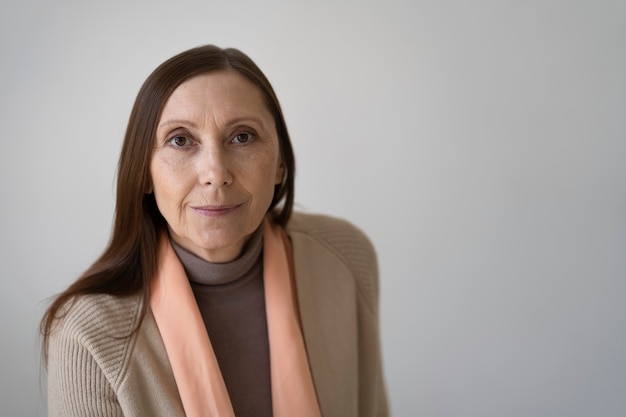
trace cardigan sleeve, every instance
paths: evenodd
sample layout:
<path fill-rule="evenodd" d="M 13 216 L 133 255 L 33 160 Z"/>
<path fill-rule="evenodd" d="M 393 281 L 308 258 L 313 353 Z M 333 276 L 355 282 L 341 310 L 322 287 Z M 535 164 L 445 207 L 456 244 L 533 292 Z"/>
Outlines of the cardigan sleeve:
<path fill-rule="evenodd" d="M 79 297 L 68 305 L 64 315 L 55 322 L 49 339 L 48 352 L 48 409 L 49 417 L 71 417 L 75 416 L 122 417 L 123 413 L 118 396 L 119 386 L 128 367 L 128 360 L 140 310 L 140 303 L 112 296 L 100 294 Z"/>
<path fill-rule="evenodd" d="M 353 228 L 354 240 L 347 247 L 352 254 L 349 258 L 356 283 L 360 290 L 360 295 L 358 303 L 358 331 L 360 344 L 359 349 L 359 368 L 361 373 L 362 393 L 359 406 L 361 416 L 384 417 L 390 416 L 385 384 L 382 360 L 380 328 L 379 293 L 379 270 L 376 251 L 370 240 L 361 230 Z"/>
<path fill-rule="evenodd" d="M 48 352 L 48 417 L 82 417 L 86 416 L 103 417 L 122 417 L 123 414 L 113 389 L 99 365 L 88 348 L 75 331 L 70 327 L 61 323 L 50 337 Z"/>
<path fill-rule="evenodd" d="M 321 215 L 294 213 L 287 230 L 302 243 L 305 239 L 310 242 L 306 247 L 309 252 L 301 258 L 310 260 L 306 265 L 307 271 L 313 266 L 320 262 L 319 253 L 332 253 L 332 258 L 326 257 L 324 261 L 335 266 L 341 264 L 349 274 L 340 276 L 344 279 L 348 277 L 353 280 L 355 293 L 341 294 L 346 297 L 354 298 L 356 311 L 356 322 L 348 324 L 355 327 L 346 328 L 346 333 L 354 333 L 356 337 L 355 356 L 357 361 L 356 374 L 357 395 L 356 400 L 355 416 L 364 417 L 386 417 L 390 414 L 383 370 L 380 333 L 379 306 L 379 278 L 377 257 L 375 249 L 367 235 L 357 227 L 344 220 Z M 313 310 L 321 308 L 327 309 L 335 306 L 327 306 L 324 290 L 319 290 L 317 303 L 309 304 L 309 316 L 320 316 Z M 329 288 L 335 288 L 331 281 L 337 277 L 325 277 L 315 276 L 314 282 L 324 282 Z M 322 327 L 325 325 L 313 320 L 308 325 Z M 320 349 L 319 355 L 328 354 L 328 350 Z M 317 255 L 310 254 L 311 249 L 316 247 Z M 333 299 L 338 304 L 341 300 Z M 313 255 L 316 259 L 311 261 Z"/>

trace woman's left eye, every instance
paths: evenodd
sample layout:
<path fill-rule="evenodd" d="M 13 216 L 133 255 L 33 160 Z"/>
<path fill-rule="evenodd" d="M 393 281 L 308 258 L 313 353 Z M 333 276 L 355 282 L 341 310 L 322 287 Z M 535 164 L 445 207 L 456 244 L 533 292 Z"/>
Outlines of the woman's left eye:
<path fill-rule="evenodd" d="M 232 140 L 232 142 L 239 144 L 245 144 L 250 142 L 254 139 L 254 135 L 252 133 L 248 132 L 244 132 L 236 134 Z"/>

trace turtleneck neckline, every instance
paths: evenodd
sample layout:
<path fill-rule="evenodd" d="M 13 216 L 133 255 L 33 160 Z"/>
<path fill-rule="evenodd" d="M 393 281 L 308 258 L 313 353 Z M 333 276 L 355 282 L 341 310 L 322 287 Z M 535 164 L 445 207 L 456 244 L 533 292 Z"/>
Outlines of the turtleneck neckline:
<path fill-rule="evenodd" d="M 190 281 L 195 284 L 204 285 L 223 285 L 235 282 L 246 275 L 255 265 L 261 256 L 263 245 L 263 224 L 261 224 L 250 238 L 243 250 L 241 255 L 233 261 L 225 263 L 212 263 L 205 260 L 187 250 L 172 240 L 171 243 L 173 248 L 180 260 Z"/>

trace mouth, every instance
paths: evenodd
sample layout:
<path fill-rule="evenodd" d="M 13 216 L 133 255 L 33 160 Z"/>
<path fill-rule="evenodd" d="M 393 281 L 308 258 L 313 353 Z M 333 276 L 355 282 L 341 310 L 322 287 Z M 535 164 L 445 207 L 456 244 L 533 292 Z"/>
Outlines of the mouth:
<path fill-rule="evenodd" d="M 228 205 L 215 205 L 193 206 L 191 207 L 193 211 L 203 216 L 208 217 L 217 217 L 227 215 L 237 210 L 243 204 L 230 204 Z"/>

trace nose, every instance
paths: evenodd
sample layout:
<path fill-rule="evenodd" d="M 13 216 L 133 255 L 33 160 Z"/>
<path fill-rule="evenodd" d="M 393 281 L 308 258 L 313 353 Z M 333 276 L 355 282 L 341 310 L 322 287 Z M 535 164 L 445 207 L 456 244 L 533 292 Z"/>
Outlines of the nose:
<path fill-rule="evenodd" d="M 198 165 L 199 180 L 202 185 L 207 185 L 217 187 L 222 187 L 229 186 L 233 181 L 233 177 L 230 166 L 228 156 L 224 149 L 220 149 L 219 147 L 214 147 L 214 148 L 206 150 L 198 161 L 199 167 Z"/>

